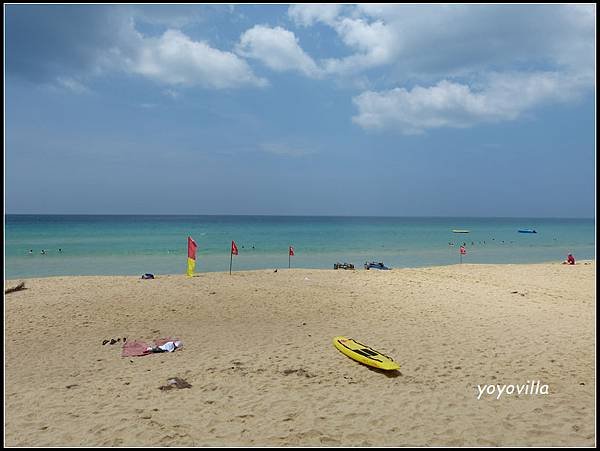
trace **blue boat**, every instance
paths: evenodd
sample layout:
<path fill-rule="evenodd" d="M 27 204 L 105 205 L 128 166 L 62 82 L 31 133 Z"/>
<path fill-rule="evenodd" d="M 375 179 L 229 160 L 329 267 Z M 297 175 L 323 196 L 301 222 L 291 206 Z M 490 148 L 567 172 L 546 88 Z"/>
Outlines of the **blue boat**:
<path fill-rule="evenodd" d="M 382 263 L 384 262 L 367 262 L 364 264 L 364 268 L 367 270 L 372 269 L 389 270 L 392 269 L 387 267 Z"/>
<path fill-rule="evenodd" d="M 521 233 L 537 233 L 536 230 L 532 229 L 519 229 L 518 232 Z"/>

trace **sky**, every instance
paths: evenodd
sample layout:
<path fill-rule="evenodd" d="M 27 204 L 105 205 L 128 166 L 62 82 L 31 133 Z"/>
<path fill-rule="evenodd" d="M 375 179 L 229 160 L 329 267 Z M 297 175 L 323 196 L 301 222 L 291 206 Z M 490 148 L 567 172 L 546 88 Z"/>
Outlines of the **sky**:
<path fill-rule="evenodd" d="M 4 112 L 5 214 L 218 214 L 392 216 L 595 217 L 596 109 L 596 4 L 392 5 L 388 4 L 172 5 L 37 5 L 5 4 Z"/>

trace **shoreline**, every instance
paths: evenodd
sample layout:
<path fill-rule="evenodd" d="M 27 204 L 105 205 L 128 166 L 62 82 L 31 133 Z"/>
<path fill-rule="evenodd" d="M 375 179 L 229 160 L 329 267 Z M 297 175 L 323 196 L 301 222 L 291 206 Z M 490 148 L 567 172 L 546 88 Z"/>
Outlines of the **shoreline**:
<path fill-rule="evenodd" d="M 562 262 L 558 262 L 555 260 L 530 263 L 451 263 L 444 265 L 433 265 L 402 267 L 392 267 L 389 271 L 415 270 L 431 268 L 442 268 L 458 266 L 499 266 L 534 265 L 562 265 Z M 253 273 L 272 272 L 276 269 L 279 271 L 288 271 L 292 270 L 305 271 L 335 271 L 339 272 L 366 271 L 362 264 L 355 266 L 355 270 L 348 270 L 328 268 L 308 268 L 302 267 L 282 268 L 266 268 L 233 270 L 231 274 L 238 273 Z M 15 277 L 6 278 L 4 283 L 10 282 L 12 283 L 17 281 L 52 278 L 77 277 L 141 277 L 141 273 L 137 274 L 87 274 L 75 275 L 71 274 L 59 275 Z M 195 273 L 194 277 L 198 277 L 204 274 L 225 274 L 229 275 L 229 271 L 199 271 Z M 180 273 L 153 273 L 155 277 L 165 277 L 186 276 L 185 272 Z M 580 259 L 574 266 L 595 264 L 595 259 Z M 372 269 L 368 271 L 381 271 L 376 269 Z"/>
<path fill-rule="evenodd" d="M 504 446 L 591 446 L 595 444 L 595 261 L 568 267 L 559 262 L 532 264 L 460 264 L 386 271 L 302 269 L 200 273 L 192 279 L 181 273 L 148 280 L 130 276 L 60 276 L 26 279 L 26 289 L 5 295 L 5 445 L 10 446 Z M 393 358 L 401 367 L 395 374 L 372 369 L 346 357 L 332 345 L 333 337 L 342 335 L 353 338 Z M 183 340 L 182 350 L 140 357 L 121 357 L 121 343 L 102 345 L 109 338 L 147 341 L 172 336 Z M 519 387 L 543 387 L 526 394 L 503 394 L 499 399 L 480 390 L 486 384 Z M 191 388 L 161 390 L 173 378 L 183 379 Z"/>

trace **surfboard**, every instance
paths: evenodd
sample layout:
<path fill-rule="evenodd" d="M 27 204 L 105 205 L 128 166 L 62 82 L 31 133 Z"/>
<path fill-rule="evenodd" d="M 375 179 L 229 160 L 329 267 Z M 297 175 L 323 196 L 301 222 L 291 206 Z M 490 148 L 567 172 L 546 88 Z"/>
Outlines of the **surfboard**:
<path fill-rule="evenodd" d="M 400 368 L 400 365 L 393 361 L 393 359 L 375 350 L 368 346 L 358 342 L 353 339 L 342 336 L 338 336 L 333 339 L 334 346 L 341 352 L 347 356 L 361 363 L 381 369 L 388 370 L 396 370 Z"/>
<path fill-rule="evenodd" d="M 469 233 L 469 230 L 463 230 L 455 229 L 451 231 L 454 233 Z"/>

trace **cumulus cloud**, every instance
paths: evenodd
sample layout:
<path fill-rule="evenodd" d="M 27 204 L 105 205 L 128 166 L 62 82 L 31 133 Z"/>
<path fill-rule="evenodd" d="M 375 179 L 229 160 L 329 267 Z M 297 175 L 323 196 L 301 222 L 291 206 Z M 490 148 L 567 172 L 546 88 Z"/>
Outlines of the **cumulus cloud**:
<path fill-rule="evenodd" d="M 288 10 L 289 17 L 297 24 L 303 26 L 310 26 L 317 22 L 321 22 L 327 24 L 333 24 L 335 19 L 342 9 L 342 5 L 338 4 L 298 4 L 296 5 L 291 5 Z"/>
<path fill-rule="evenodd" d="M 384 66 L 388 67 L 387 80 L 419 79 L 431 81 L 445 77 L 467 76 L 477 72 L 484 72 L 506 66 L 524 66 L 528 69 L 545 66 L 546 70 L 556 70 L 566 66 L 580 70 L 593 70 L 595 66 L 595 5 L 411 5 L 361 4 L 320 10 L 320 5 L 293 5 L 288 10 L 288 15 L 295 24 L 301 26 L 326 26 L 331 28 L 352 53 L 342 58 L 333 55 L 318 63 L 331 75 L 346 75 Z"/>
<path fill-rule="evenodd" d="M 251 65 L 258 61 L 274 72 L 293 71 L 314 79 L 332 78 L 346 82 L 360 93 L 356 80 L 371 88 L 353 99 L 358 111 L 353 120 L 362 127 L 377 129 L 397 128 L 406 133 L 417 133 L 434 127 L 465 127 L 484 122 L 512 120 L 543 104 L 570 101 L 595 87 L 595 5 L 406 5 L 368 4 L 292 5 L 287 9 L 288 18 L 302 30 L 290 31 L 279 26 L 253 25 L 242 33 L 234 49 L 217 49 L 208 41 L 197 40 L 180 29 L 206 21 L 214 10 L 197 7 L 95 5 L 13 5 L 6 6 L 6 74 L 41 83 L 49 83 L 80 93 L 93 88 L 92 78 L 111 72 L 131 74 L 153 80 L 175 96 L 191 85 L 212 89 L 265 86 L 268 82 L 254 73 Z M 302 48 L 298 34 L 305 40 L 333 33 L 345 49 L 318 43 L 319 51 L 332 52 L 317 60 Z M 317 27 L 314 33 L 307 27 Z"/>
<path fill-rule="evenodd" d="M 309 77 L 316 77 L 320 76 L 321 72 L 312 58 L 305 53 L 300 46 L 298 39 L 293 32 L 284 29 L 280 27 L 273 28 L 261 25 L 257 25 L 242 34 L 240 41 L 236 48 L 236 52 L 244 57 L 257 59 L 271 69 L 277 71 L 297 71 Z"/>
<path fill-rule="evenodd" d="M 399 88 L 379 92 L 367 91 L 352 99 L 359 111 L 358 115 L 352 118 L 354 122 L 366 129 L 380 129 L 396 130 L 406 134 L 422 133 L 426 129 L 445 127 L 463 128 L 478 124 L 514 120 L 530 109 L 547 104 L 572 101 L 580 97 L 591 82 L 585 77 L 563 74 L 555 72 L 539 72 L 535 73 L 494 73 L 487 76 L 486 84 L 477 88 L 464 84 L 443 80 L 430 87 L 415 86 L 411 89 Z"/>
<path fill-rule="evenodd" d="M 357 5 L 355 14 L 366 17 L 371 21 L 382 21 L 393 37 L 387 45 L 389 53 L 395 55 L 390 60 L 390 70 L 398 80 L 419 78 L 432 80 L 436 78 L 463 76 L 510 66 L 520 66 L 529 69 L 539 67 L 554 70 L 588 70 L 595 67 L 595 5 L 389 5 L 365 5 Z"/>
<path fill-rule="evenodd" d="M 332 25 L 344 43 L 356 53 L 343 58 L 333 58 L 327 59 L 323 62 L 326 72 L 334 74 L 345 74 L 391 63 L 396 53 L 394 32 L 387 25 L 380 21 L 370 23 L 362 19 L 343 18 Z"/>
<path fill-rule="evenodd" d="M 361 4 L 322 12 L 313 5 L 295 5 L 288 9 L 288 16 L 299 26 L 325 26 L 332 29 L 351 54 L 343 57 L 329 57 L 318 62 L 324 73 L 333 76 L 355 77 L 379 67 L 378 78 L 387 85 L 387 89 L 365 91 L 353 99 L 359 113 L 352 120 L 366 129 L 396 129 L 404 133 L 421 133 L 427 129 L 443 127 L 469 127 L 477 124 L 513 120 L 538 107 L 550 103 L 574 101 L 595 87 L 595 5 L 405 5 Z"/>
<path fill-rule="evenodd" d="M 343 15 L 342 5 L 335 5 L 306 4 L 289 6 L 288 15 L 296 25 L 307 27 L 320 23 L 328 26 L 335 30 L 342 42 L 355 53 L 343 58 L 327 58 L 319 63 L 325 73 L 332 74 L 345 74 L 352 73 L 389 63 L 394 54 L 394 32 L 381 20 L 373 20 L 363 13 L 361 17 L 356 17 L 357 8 L 349 9 L 350 16 Z"/>
<path fill-rule="evenodd" d="M 198 85 L 210 88 L 229 88 L 243 85 L 264 86 L 266 81 L 255 76 L 246 62 L 233 53 L 219 50 L 211 47 L 204 42 L 194 41 L 180 31 L 174 30 L 168 30 L 160 38 L 142 38 L 140 47 L 133 56 L 126 59 L 126 68 L 130 71 L 166 84 L 188 86 Z"/>
<path fill-rule="evenodd" d="M 7 10 L 6 57 L 7 74 L 38 83 L 52 83 L 81 93 L 83 85 L 76 84 L 79 80 L 114 72 L 137 74 L 169 86 L 199 86 L 212 89 L 229 88 L 244 86 L 256 87 L 266 85 L 266 80 L 257 77 L 245 60 L 232 52 L 216 49 L 206 42 L 194 40 L 179 30 L 169 29 L 156 38 L 141 34 L 135 27 L 136 21 L 147 22 L 162 17 L 160 24 L 172 23 L 188 24 L 197 19 L 196 15 L 186 22 L 181 8 L 175 8 L 169 16 L 158 14 L 163 9 L 118 6 L 58 5 L 8 5 Z"/>

